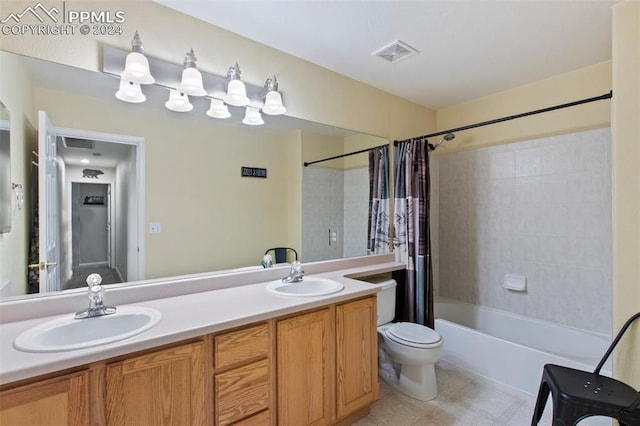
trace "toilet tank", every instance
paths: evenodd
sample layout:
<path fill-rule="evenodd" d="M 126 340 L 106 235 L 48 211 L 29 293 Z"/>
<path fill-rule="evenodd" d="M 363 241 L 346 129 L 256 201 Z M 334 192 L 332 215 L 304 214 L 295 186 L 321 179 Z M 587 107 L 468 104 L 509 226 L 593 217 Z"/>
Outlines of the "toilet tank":
<path fill-rule="evenodd" d="M 396 290 L 397 281 L 385 276 L 375 276 L 373 277 L 369 277 L 364 280 L 382 287 L 381 291 L 377 293 L 377 314 L 378 318 L 377 323 L 378 326 L 389 323 L 394 320 L 395 314 Z"/>

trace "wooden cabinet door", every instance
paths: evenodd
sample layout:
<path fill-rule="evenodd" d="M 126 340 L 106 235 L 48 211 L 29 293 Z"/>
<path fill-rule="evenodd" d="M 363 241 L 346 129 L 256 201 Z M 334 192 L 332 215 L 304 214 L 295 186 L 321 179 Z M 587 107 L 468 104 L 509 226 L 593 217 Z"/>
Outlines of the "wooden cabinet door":
<path fill-rule="evenodd" d="M 376 298 L 372 297 L 336 306 L 336 393 L 337 400 L 336 409 L 338 418 L 348 415 L 373 402 L 377 397 L 377 333 Z"/>
<path fill-rule="evenodd" d="M 332 398 L 334 354 L 333 339 L 334 335 L 333 324 L 333 309 L 328 308 L 282 320 L 277 322 L 277 340 L 278 412 L 278 424 L 302 426 L 307 425 L 322 425 L 332 423 Z"/>
<path fill-rule="evenodd" d="M 203 342 L 196 342 L 138 356 L 107 366 L 106 380 L 106 412 L 108 425 L 177 425 L 202 425 L 206 423 L 206 388 L 205 347 Z"/>
<path fill-rule="evenodd" d="M 88 386 L 88 372 L 81 372 L 41 381 L 9 390 L 0 393 L 0 425 L 24 426 L 49 425 L 85 425 L 89 423 L 88 414 L 89 405 Z"/>

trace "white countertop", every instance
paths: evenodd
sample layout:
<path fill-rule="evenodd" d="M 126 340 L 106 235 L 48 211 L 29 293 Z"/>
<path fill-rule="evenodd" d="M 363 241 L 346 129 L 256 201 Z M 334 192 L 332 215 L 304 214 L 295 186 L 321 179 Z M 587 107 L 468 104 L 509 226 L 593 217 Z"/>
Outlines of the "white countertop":
<path fill-rule="evenodd" d="M 309 269 L 323 272 L 311 274 L 307 272 L 306 277 L 318 276 L 339 281 L 344 284 L 344 290 L 327 296 L 307 297 L 294 297 L 274 294 L 265 290 L 273 274 L 269 274 L 268 280 L 225 287 L 225 282 L 234 282 L 234 275 L 218 276 L 209 281 L 224 283 L 216 285 L 222 288 L 144 300 L 116 306 L 143 306 L 156 309 L 162 313 L 161 321 L 151 329 L 131 338 L 105 345 L 74 351 L 50 353 L 27 353 L 16 350 L 13 346 L 14 339 L 22 332 L 37 325 L 61 316 L 57 315 L 0 323 L 0 384 L 5 384 L 130 353 L 205 335 L 227 329 L 316 307 L 373 294 L 379 291 L 379 286 L 347 277 L 364 276 L 404 269 L 404 265 L 389 260 L 389 256 L 383 256 L 380 263 L 361 265 L 357 262 L 350 264 L 343 261 L 333 262 L 335 267 L 353 267 L 331 271 L 331 262 L 318 262 L 318 266 Z M 105 304 L 110 305 L 109 292 L 108 286 L 105 295 Z M 62 315 L 69 315 L 77 310 L 75 305 Z M 268 278 L 254 273 L 258 280 Z M 135 292 L 137 288 L 131 287 L 127 292 Z M 180 287 L 180 279 L 172 283 Z M 28 309 L 28 301 L 23 308 Z M 35 303 L 43 304 L 42 300 Z"/>

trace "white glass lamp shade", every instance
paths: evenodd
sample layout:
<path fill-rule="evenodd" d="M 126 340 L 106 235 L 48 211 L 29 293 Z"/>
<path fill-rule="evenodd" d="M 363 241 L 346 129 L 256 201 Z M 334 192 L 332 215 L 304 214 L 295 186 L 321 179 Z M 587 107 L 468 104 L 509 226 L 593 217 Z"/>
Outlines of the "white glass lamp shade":
<path fill-rule="evenodd" d="M 131 103 L 140 103 L 145 102 L 146 98 L 141 90 L 140 84 L 125 79 L 121 79 L 119 89 L 114 96 L 120 100 Z"/>
<path fill-rule="evenodd" d="M 195 68 L 190 67 L 183 70 L 181 82 L 179 90 L 188 95 L 197 96 L 202 96 L 206 95 L 206 91 L 203 87 L 202 74 Z"/>
<path fill-rule="evenodd" d="M 126 56 L 125 69 L 121 75 L 122 79 L 131 81 L 140 84 L 152 84 L 156 81 L 150 72 L 149 63 L 146 57 L 142 53 L 136 52 L 131 52 Z"/>
<path fill-rule="evenodd" d="M 189 101 L 188 95 L 184 93 L 177 90 L 170 90 L 170 96 L 169 101 L 165 102 L 165 106 L 169 109 L 176 112 L 187 112 L 193 110 L 193 105 Z"/>
<path fill-rule="evenodd" d="M 257 108 L 255 108 L 247 107 L 244 119 L 241 121 L 245 124 L 250 125 L 260 125 L 264 124 L 261 114 Z"/>
<path fill-rule="evenodd" d="M 280 115 L 285 113 L 286 109 L 283 105 L 282 101 L 282 97 L 278 91 L 273 90 L 273 91 L 268 92 L 265 98 L 265 103 L 261 111 L 269 115 Z"/>
<path fill-rule="evenodd" d="M 225 119 L 231 117 L 230 113 L 227 106 L 221 100 L 215 99 L 211 99 L 210 109 L 205 113 L 209 116 L 214 118 Z"/>
<path fill-rule="evenodd" d="M 240 79 L 234 79 L 229 81 L 227 93 L 224 98 L 224 102 L 230 105 L 237 106 L 246 106 L 250 101 L 246 93 L 246 88 L 244 84 Z"/>

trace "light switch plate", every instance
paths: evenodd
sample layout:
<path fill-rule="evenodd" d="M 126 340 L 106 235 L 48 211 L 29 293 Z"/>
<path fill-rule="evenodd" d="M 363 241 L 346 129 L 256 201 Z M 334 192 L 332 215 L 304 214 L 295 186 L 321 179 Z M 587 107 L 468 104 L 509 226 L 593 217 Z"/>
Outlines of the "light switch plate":
<path fill-rule="evenodd" d="M 157 234 L 161 233 L 161 224 L 159 223 L 150 223 L 149 227 L 151 235 L 152 234 Z"/>

